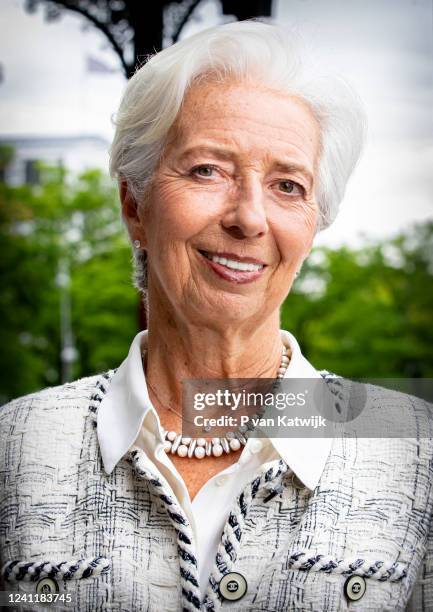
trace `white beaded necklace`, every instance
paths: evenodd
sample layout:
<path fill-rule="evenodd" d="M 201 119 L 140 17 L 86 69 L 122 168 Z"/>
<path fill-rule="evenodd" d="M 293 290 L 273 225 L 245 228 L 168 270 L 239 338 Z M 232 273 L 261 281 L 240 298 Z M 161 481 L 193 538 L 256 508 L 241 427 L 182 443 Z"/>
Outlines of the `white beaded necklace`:
<path fill-rule="evenodd" d="M 182 434 L 172 430 L 168 431 L 162 428 L 165 452 L 182 457 L 202 459 L 206 456 L 220 457 L 224 452 L 228 454 L 233 451 L 239 450 L 241 445 L 245 445 L 251 432 L 255 427 L 251 425 L 238 426 L 236 431 L 227 433 L 224 437 L 215 437 L 210 440 L 201 437 L 197 438 L 182 436 Z M 283 344 L 281 362 L 277 374 L 277 379 L 283 378 L 290 362 L 291 350 L 286 348 Z M 255 418 L 262 415 L 265 409 L 260 408 L 250 418 Z M 171 411 L 181 418 L 184 417 L 171 407 L 166 407 Z M 145 354 L 142 352 L 143 366 Z M 206 431 L 211 428 L 205 428 Z"/>

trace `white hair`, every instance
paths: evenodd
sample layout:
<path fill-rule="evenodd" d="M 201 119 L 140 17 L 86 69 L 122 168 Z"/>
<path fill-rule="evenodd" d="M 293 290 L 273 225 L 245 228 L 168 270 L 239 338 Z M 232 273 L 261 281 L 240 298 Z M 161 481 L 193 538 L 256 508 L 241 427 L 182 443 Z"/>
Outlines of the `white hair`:
<path fill-rule="evenodd" d="M 163 152 L 168 133 L 180 110 L 188 88 L 200 79 L 212 76 L 222 79 L 249 80 L 297 97 L 306 102 L 319 123 L 321 144 L 316 187 L 316 197 L 319 208 L 317 231 L 323 230 L 334 221 L 344 194 L 347 182 L 360 156 L 366 133 L 366 117 L 362 102 L 347 81 L 340 76 L 322 69 L 312 59 L 311 50 L 296 30 L 255 20 L 246 20 L 222 25 L 204 30 L 153 55 L 134 75 L 128 83 L 115 119 L 116 130 L 110 153 L 110 175 L 127 182 L 129 190 L 138 203 L 142 201 Z M 136 278 L 141 273 L 136 269 Z"/>

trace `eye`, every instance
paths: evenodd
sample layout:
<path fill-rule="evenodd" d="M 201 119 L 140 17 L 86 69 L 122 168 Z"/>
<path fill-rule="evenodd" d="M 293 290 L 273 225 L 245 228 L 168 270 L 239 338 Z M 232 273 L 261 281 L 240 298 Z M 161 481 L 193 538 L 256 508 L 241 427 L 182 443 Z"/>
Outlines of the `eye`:
<path fill-rule="evenodd" d="M 205 178 L 211 178 L 213 175 L 215 170 L 215 166 L 208 164 L 201 164 L 203 165 L 195 166 L 191 171 L 191 175 L 200 176 L 198 177 Z"/>
<path fill-rule="evenodd" d="M 303 193 L 303 188 L 297 183 L 293 181 L 289 180 L 283 180 L 278 182 L 278 186 L 280 190 L 281 191 L 286 194 L 293 195 L 302 195 Z"/>

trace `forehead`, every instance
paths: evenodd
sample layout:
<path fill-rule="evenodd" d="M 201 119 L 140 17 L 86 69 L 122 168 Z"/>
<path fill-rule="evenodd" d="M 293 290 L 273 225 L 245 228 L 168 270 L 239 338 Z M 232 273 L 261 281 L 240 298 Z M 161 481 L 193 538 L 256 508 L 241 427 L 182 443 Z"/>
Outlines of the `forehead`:
<path fill-rule="evenodd" d="M 193 86 L 186 95 L 181 110 L 173 128 L 172 144 L 183 145 L 204 139 L 241 148 L 257 153 L 261 151 L 263 155 L 275 153 L 304 158 L 304 162 L 309 161 L 311 166 L 315 167 L 319 153 L 320 129 L 318 122 L 307 103 L 293 95 L 286 94 L 254 83 L 224 82 L 209 81 Z"/>

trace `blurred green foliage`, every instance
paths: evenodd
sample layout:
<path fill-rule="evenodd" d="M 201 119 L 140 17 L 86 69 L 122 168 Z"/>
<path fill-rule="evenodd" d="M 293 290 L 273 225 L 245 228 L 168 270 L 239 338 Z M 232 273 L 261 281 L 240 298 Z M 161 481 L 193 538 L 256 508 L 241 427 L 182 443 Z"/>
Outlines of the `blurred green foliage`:
<path fill-rule="evenodd" d="M 65 259 L 69 262 L 70 276 L 71 326 L 79 356 L 72 370 L 73 378 L 83 377 L 119 365 L 126 355 L 137 326 L 137 293 L 132 284 L 131 251 L 121 219 L 117 191 L 110 179 L 97 170 L 88 171 L 77 177 L 69 177 L 64 169 L 40 166 L 42 181 L 38 186 L 13 187 L 0 183 L 0 271 L 2 286 L 0 297 L 0 342 L 3 349 L 0 354 L 0 403 L 43 387 L 60 384 L 62 375 L 60 358 L 61 344 L 60 318 L 61 282 L 59 266 Z"/>
<path fill-rule="evenodd" d="M 71 177 L 61 168 L 41 167 L 42 184 L 35 186 L 13 187 L 0 183 L 0 271 L 2 283 L 0 298 L 0 402 L 61 382 L 60 295 L 59 263 L 69 261 L 72 326 L 78 357 L 72 372 L 74 378 L 90 375 L 119 365 L 126 355 L 138 325 L 138 295 L 132 284 L 131 251 L 121 220 L 117 192 L 110 179 L 97 170 L 88 171 L 77 177 Z M 292 331 L 299 341 L 302 351 L 317 369 L 326 369 L 347 377 L 433 377 L 433 287 L 433 221 L 412 226 L 406 233 L 382 242 L 370 243 L 360 249 L 319 247 L 312 251 L 281 310 L 281 327 Z"/>
<path fill-rule="evenodd" d="M 346 246 L 335 249 L 322 247 L 314 250 L 304 264 L 302 274 L 295 283 L 282 309 L 282 327 L 294 331 L 303 352 L 317 369 L 325 369 L 350 378 L 366 378 L 433 377 L 433 221 L 415 224 L 404 233 L 389 239 L 369 244 L 360 249 L 350 249 Z"/>

